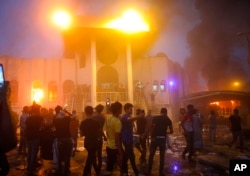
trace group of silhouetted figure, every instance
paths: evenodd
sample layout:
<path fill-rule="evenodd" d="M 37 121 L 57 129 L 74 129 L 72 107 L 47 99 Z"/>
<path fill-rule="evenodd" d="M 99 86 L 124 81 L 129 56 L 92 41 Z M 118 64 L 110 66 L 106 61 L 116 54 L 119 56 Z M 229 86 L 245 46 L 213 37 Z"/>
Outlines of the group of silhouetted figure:
<path fill-rule="evenodd" d="M 84 119 L 80 123 L 76 111 L 69 112 L 58 105 L 53 109 L 47 109 L 34 102 L 31 106 L 24 106 L 19 121 L 20 133 L 20 137 L 18 149 L 18 154 L 27 158 L 26 176 L 37 175 L 37 168 L 41 167 L 44 160 L 53 160 L 54 175 L 70 175 L 70 163 L 71 157 L 74 157 L 76 152 L 79 152 L 77 142 L 79 136 L 83 137 L 84 141 L 84 147 L 87 152 L 87 157 L 84 165 L 83 176 L 89 176 L 93 167 L 95 175 L 112 175 L 115 168 L 119 167 L 121 175 L 129 175 L 128 168 L 128 160 L 135 175 L 151 175 L 153 164 L 154 156 L 157 149 L 159 150 L 159 167 L 158 174 L 161 176 L 165 175 L 164 169 L 165 159 L 165 152 L 167 148 L 171 148 L 168 135 L 173 133 L 173 126 L 171 118 L 169 118 L 167 108 L 161 108 L 159 115 L 152 115 L 150 109 L 146 115 L 144 110 L 139 108 L 135 110 L 135 116 L 133 110 L 133 104 L 127 103 L 123 105 L 118 101 L 111 104 L 106 113 L 102 113 L 105 107 L 100 104 L 95 107 L 87 106 L 84 109 Z M 198 112 L 192 104 L 180 109 L 180 131 L 184 134 L 186 145 L 180 156 L 185 160 L 192 161 L 196 151 L 200 151 L 203 147 L 202 130 L 203 117 Z M 229 122 L 233 137 L 233 142 L 228 146 L 231 147 L 240 138 L 240 151 L 243 151 L 244 144 L 243 133 L 241 127 L 241 119 L 239 115 L 239 110 L 235 109 L 233 114 L 229 118 Z M 208 120 L 209 139 L 212 143 L 216 141 L 217 115 L 215 111 L 211 110 Z M 6 155 L 1 155 L 1 175 L 7 175 L 9 167 Z M 140 154 L 139 160 L 141 164 L 146 164 L 145 170 L 141 171 L 137 167 L 134 149 L 138 150 Z M 104 141 L 106 145 L 106 168 L 102 168 L 103 156 L 102 152 Z M 147 150 L 149 154 L 147 159 Z"/>

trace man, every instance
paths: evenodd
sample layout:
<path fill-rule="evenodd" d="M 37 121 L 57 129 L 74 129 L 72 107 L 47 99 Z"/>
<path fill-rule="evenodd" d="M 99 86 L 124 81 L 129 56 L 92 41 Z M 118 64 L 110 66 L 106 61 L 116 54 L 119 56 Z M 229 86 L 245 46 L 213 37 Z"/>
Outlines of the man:
<path fill-rule="evenodd" d="M 124 105 L 124 109 L 125 113 L 122 117 L 121 119 L 122 125 L 121 136 L 122 134 L 122 143 L 124 147 L 124 155 L 122 165 L 121 171 L 122 169 L 122 174 L 127 175 L 128 175 L 128 167 L 127 163 L 128 159 L 129 159 L 135 175 L 138 175 L 139 173 L 135 161 L 135 156 L 133 148 L 133 127 L 134 123 L 133 122 L 139 118 L 137 117 L 131 117 L 131 116 L 133 113 L 133 106 L 131 103 L 127 103 Z"/>
<path fill-rule="evenodd" d="M 202 131 L 203 127 L 203 116 L 199 113 L 197 109 L 194 109 L 193 120 L 193 143 L 194 155 L 197 152 L 201 152 L 203 148 L 203 129 Z"/>
<path fill-rule="evenodd" d="M 137 133 L 139 136 L 139 143 L 136 143 L 135 146 L 139 151 L 141 153 L 140 160 L 143 163 L 147 162 L 146 161 L 146 139 L 147 139 L 146 135 L 146 131 L 147 119 L 145 118 L 145 114 L 144 110 L 138 109 L 136 111 L 136 115 L 141 117 L 142 118 L 138 118 L 136 122 L 137 126 Z"/>
<path fill-rule="evenodd" d="M 56 114 L 53 122 L 55 129 L 55 143 L 54 145 L 56 154 L 57 162 L 56 174 L 59 175 L 66 175 L 66 176 L 70 174 L 70 160 L 72 152 L 73 144 L 70 132 L 70 120 L 71 122 L 70 116 L 68 116 L 66 112 L 63 110 L 61 106 L 57 106 L 55 109 Z"/>
<path fill-rule="evenodd" d="M 123 155 L 122 145 L 121 138 L 121 131 L 122 125 L 120 119 L 120 115 L 122 111 L 122 104 L 119 102 L 115 102 L 111 104 L 110 109 L 112 113 L 112 116 L 108 117 L 106 121 L 107 142 L 107 148 L 106 146 L 107 156 L 107 163 L 105 175 L 109 175 L 108 176 L 112 175 L 112 172 L 115 164 L 117 161 L 120 166 L 121 164 L 121 163 Z"/>
<path fill-rule="evenodd" d="M 182 157 L 185 161 L 186 157 L 186 154 L 189 153 L 188 156 L 189 161 L 191 160 L 193 155 L 194 155 L 193 142 L 194 144 L 194 136 L 193 121 L 193 117 L 194 111 L 195 113 L 194 106 L 192 104 L 188 104 L 190 105 L 187 105 L 187 113 L 185 114 L 184 115 L 182 120 L 181 123 L 183 130 L 184 135 L 186 142 L 186 146 L 183 152 L 182 153 Z"/>
<path fill-rule="evenodd" d="M 35 103 L 33 103 L 32 107 L 31 105 L 30 116 L 26 119 L 25 132 L 27 141 L 28 155 L 28 165 L 27 169 L 28 175 L 33 175 L 35 171 L 36 167 L 40 164 L 37 161 L 37 156 L 39 149 L 40 143 L 40 139 L 41 131 L 40 131 L 42 123 L 42 117 L 40 114 L 40 108 L 41 106 Z"/>
<path fill-rule="evenodd" d="M 16 128 L 17 126 L 17 120 L 16 120 L 10 105 L 10 86 L 9 81 L 6 81 L 2 80 L 4 81 L 1 86 L 0 89 L 0 175 L 3 176 L 7 176 L 10 170 L 10 165 L 7 158 L 6 153 L 15 148 L 16 148 L 17 142 Z M 0 63 L 1 67 L 3 66 Z M 3 76 L 3 71 L 2 74 Z"/>
<path fill-rule="evenodd" d="M 233 113 L 229 118 L 229 127 L 232 133 L 233 139 L 230 145 L 229 146 L 231 149 L 232 145 L 234 145 L 237 141 L 239 137 L 240 145 L 240 152 L 244 152 L 244 141 L 243 132 L 241 124 L 241 117 L 239 115 L 239 110 L 234 108 Z"/>
<path fill-rule="evenodd" d="M 178 121 L 179 125 L 179 133 L 183 133 L 183 130 L 181 122 L 183 120 L 183 116 L 186 114 L 186 110 L 183 106 L 181 109 L 180 107 L 179 114 L 179 123 Z"/>
<path fill-rule="evenodd" d="M 21 116 L 20 117 L 20 140 L 18 152 L 19 155 L 26 155 L 26 140 L 25 133 L 26 121 L 29 116 L 29 108 L 28 106 L 24 106 L 22 112 Z"/>
<path fill-rule="evenodd" d="M 167 109 L 162 107 L 160 113 L 162 114 L 159 116 L 154 117 L 154 118 L 152 122 L 151 142 L 150 147 L 150 152 L 148 164 L 148 174 L 151 175 L 151 173 L 153 161 L 154 156 L 157 148 L 159 147 L 160 152 L 160 156 L 159 175 L 161 176 L 165 175 L 164 172 L 164 162 L 166 146 L 166 142 L 167 134 L 171 134 L 173 133 L 173 129 L 172 122 L 168 116 L 167 115 Z"/>
<path fill-rule="evenodd" d="M 152 110 L 150 108 L 147 112 L 146 118 L 145 116 L 147 122 L 146 123 L 146 131 L 145 135 L 146 133 L 146 139 L 148 147 L 149 145 L 149 140 L 151 133 L 151 129 L 153 118 L 152 114 Z"/>
<path fill-rule="evenodd" d="M 91 175 L 91 170 L 92 164 L 97 175 L 99 175 L 100 170 L 98 170 L 96 160 L 96 156 L 97 146 L 100 140 L 99 135 L 101 131 L 101 128 L 99 122 L 94 119 L 93 116 L 93 107 L 91 106 L 86 106 L 85 109 L 86 119 L 80 123 L 80 135 L 85 137 L 84 140 L 84 146 L 86 149 L 88 153 L 87 158 L 84 169 L 83 174 L 83 176 L 86 176 Z"/>
<path fill-rule="evenodd" d="M 208 122 L 209 136 L 209 140 L 213 142 L 216 142 L 216 136 L 217 122 L 217 118 L 218 118 L 216 113 L 215 110 L 211 110 L 209 115 L 208 118 Z"/>
<path fill-rule="evenodd" d="M 93 117 L 95 120 L 99 122 L 100 126 L 101 129 L 99 134 L 98 137 L 99 141 L 98 139 L 97 150 L 97 165 L 99 172 L 100 172 L 102 165 L 102 152 L 103 142 L 103 138 L 106 142 L 107 139 L 105 134 L 103 130 L 103 127 L 105 122 L 105 118 L 102 113 L 102 112 L 104 108 L 104 106 L 100 104 L 98 104 L 95 109 L 96 111 L 96 112 Z"/>
<path fill-rule="evenodd" d="M 79 121 L 77 115 L 76 110 L 73 110 L 72 113 L 70 125 L 70 130 L 71 136 L 73 140 L 73 151 L 72 156 L 74 156 L 76 151 L 77 151 L 77 141 L 78 137 Z"/>

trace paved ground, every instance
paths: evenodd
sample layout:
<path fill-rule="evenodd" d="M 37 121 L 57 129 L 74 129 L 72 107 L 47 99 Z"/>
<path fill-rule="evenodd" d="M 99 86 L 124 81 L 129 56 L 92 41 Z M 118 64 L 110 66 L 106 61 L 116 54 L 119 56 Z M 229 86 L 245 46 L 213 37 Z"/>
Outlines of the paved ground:
<path fill-rule="evenodd" d="M 229 169 L 229 163 L 230 159 L 250 159 L 250 142 L 246 140 L 246 147 L 245 153 L 240 153 L 237 146 L 230 149 L 227 145 L 231 141 L 231 136 L 227 127 L 221 127 L 218 133 L 218 142 L 212 143 L 207 141 L 207 132 L 205 129 L 203 134 L 204 142 L 204 150 L 196 155 L 193 162 L 191 162 L 181 159 L 180 155 L 185 145 L 184 140 L 182 134 L 177 133 L 172 136 L 172 140 L 173 152 L 169 150 L 166 151 L 165 160 L 165 171 L 166 175 L 173 176 L 171 175 L 180 176 L 202 176 L 200 175 L 214 176 L 229 175 L 228 171 Z M 22 156 L 18 156 L 17 152 L 18 151 L 14 150 L 8 153 L 8 158 L 10 162 L 11 166 L 11 170 L 8 176 L 20 176 L 25 175 L 26 158 Z M 83 147 L 83 140 L 79 137 L 79 144 L 78 144 L 80 152 L 76 153 L 75 157 L 72 157 L 71 162 L 71 168 L 70 168 L 72 176 L 78 176 L 82 175 L 84 165 L 86 158 L 86 151 Z M 53 176 L 53 163 L 47 160 L 43 160 L 43 164 L 37 171 L 38 175 L 43 176 Z M 153 175 L 158 176 L 159 158 L 159 153 L 157 152 L 154 159 L 153 171 Z M 139 159 L 139 153 L 135 150 L 138 167 L 143 174 L 146 170 L 147 164 L 140 164 Z M 103 165 L 102 170 L 104 171 L 106 166 L 105 163 L 106 158 L 105 145 L 103 151 Z M 112 175 L 119 176 L 119 169 L 117 168 Z M 133 175 L 132 169 L 129 168 L 131 175 Z"/>

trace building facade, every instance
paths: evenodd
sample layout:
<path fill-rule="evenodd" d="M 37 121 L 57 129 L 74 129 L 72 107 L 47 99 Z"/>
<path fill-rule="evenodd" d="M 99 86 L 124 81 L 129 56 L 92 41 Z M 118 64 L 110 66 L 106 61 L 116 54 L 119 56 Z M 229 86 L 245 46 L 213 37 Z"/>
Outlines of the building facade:
<path fill-rule="evenodd" d="M 21 112 L 22 106 L 31 105 L 34 100 L 45 108 L 54 108 L 56 105 L 67 106 L 67 110 L 71 111 L 75 108 L 80 114 L 86 105 L 95 105 L 100 103 L 105 105 L 107 101 L 113 102 L 118 101 L 125 103 L 129 101 L 128 96 L 128 88 L 127 79 L 126 60 L 124 55 L 117 55 L 110 64 L 102 60 L 101 53 L 96 60 L 96 86 L 95 101 L 92 100 L 92 70 L 91 60 L 86 53 L 84 66 L 82 66 L 81 56 L 77 56 L 73 59 L 65 59 L 61 58 L 45 59 L 34 58 L 34 59 L 11 58 L 2 56 L 0 60 L 4 67 L 5 75 L 5 79 L 10 82 L 11 90 L 11 105 L 14 111 Z M 159 107 L 171 107 L 182 94 L 182 82 L 176 73 L 170 72 L 175 63 L 171 62 L 165 55 L 160 56 L 137 59 L 133 61 L 133 90 L 134 102 L 131 102 L 137 107 L 147 109 L 151 109 L 158 113 Z M 178 72 L 183 71 L 179 68 Z"/>

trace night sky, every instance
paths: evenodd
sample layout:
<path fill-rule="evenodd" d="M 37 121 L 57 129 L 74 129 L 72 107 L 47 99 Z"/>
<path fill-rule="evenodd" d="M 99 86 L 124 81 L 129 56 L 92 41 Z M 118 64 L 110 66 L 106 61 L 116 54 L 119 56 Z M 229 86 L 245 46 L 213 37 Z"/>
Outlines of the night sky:
<path fill-rule="evenodd" d="M 179 63 L 185 67 L 185 71 L 190 75 L 189 80 L 197 84 L 203 78 L 207 82 L 210 89 L 215 89 L 219 88 L 231 79 L 236 79 L 249 82 L 250 72 L 250 66 L 247 60 L 248 52 L 246 36 L 240 36 L 236 34 L 239 32 L 250 32 L 250 0 L 212 0 L 208 1 L 202 0 L 140 0 L 135 1 L 121 0 L 52 0 L 0 0 L 0 56 L 6 56 L 22 58 L 61 58 L 63 54 L 63 44 L 60 32 L 50 21 L 50 14 L 58 7 L 66 7 L 77 15 L 89 16 L 95 16 L 96 18 L 109 17 L 113 17 L 117 15 L 127 7 L 133 7 L 139 10 L 151 19 L 151 27 L 157 34 L 151 48 L 145 53 L 149 56 L 153 56 L 160 52 L 164 53 L 172 60 Z"/>

